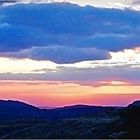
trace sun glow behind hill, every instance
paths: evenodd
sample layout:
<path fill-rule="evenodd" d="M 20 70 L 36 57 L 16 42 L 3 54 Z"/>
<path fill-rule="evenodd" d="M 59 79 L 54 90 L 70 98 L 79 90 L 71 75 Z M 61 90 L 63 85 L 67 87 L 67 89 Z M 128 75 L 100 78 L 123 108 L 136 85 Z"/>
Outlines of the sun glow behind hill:
<path fill-rule="evenodd" d="M 103 86 L 91 87 L 93 86 L 85 86 L 77 84 L 72 83 L 56 82 L 52 82 L 32 81 L 4 81 L 0 83 L 1 92 L 0 90 L 0 93 L 1 99 L 14 99 L 27 102 L 38 106 L 61 106 L 77 104 L 86 104 L 97 105 L 101 105 L 112 106 L 110 105 L 119 106 L 124 106 L 131 102 L 140 98 L 140 95 L 138 91 L 140 91 L 140 86 L 132 86 L 124 85 L 124 83 L 119 81 L 111 81 L 105 84 L 103 82 Z"/>

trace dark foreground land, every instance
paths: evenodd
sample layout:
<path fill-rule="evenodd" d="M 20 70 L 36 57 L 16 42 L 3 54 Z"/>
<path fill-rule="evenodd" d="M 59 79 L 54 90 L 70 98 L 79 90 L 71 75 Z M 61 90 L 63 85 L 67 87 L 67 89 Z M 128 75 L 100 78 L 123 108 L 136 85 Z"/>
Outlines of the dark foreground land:
<path fill-rule="evenodd" d="M 122 108 L 114 107 L 110 107 L 88 106 L 83 105 L 71 106 L 62 108 L 45 110 L 39 109 L 33 106 L 28 105 L 17 101 L 0 101 L 0 138 L 7 139 L 12 139 L 39 138 L 37 139 L 44 138 L 76 138 L 82 139 L 91 138 L 115 138 L 113 139 L 120 138 L 140 138 L 140 101 L 137 101 L 127 107 Z"/>

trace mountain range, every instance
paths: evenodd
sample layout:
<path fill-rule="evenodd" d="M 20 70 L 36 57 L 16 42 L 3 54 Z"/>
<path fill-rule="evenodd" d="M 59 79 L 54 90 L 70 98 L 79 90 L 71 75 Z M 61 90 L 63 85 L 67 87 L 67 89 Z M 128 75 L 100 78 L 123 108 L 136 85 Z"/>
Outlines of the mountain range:
<path fill-rule="evenodd" d="M 96 138 L 96 139 L 105 138 L 115 139 L 122 138 L 140 138 L 140 133 L 139 135 L 140 127 L 140 101 L 135 101 L 126 107 L 108 107 L 96 106 L 80 105 L 68 106 L 59 108 L 49 109 L 40 109 L 37 107 L 23 103 L 23 102 L 7 100 L 0 100 L 0 139 L 6 138 L 11 139 L 23 139 L 28 138 L 26 139 L 36 138 L 40 139 L 40 138 L 44 139 L 51 138 L 79 139 Z"/>
<path fill-rule="evenodd" d="M 90 116 L 88 115 L 97 116 L 104 116 L 107 114 L 114 114 L 118 112 L 121 108 L 119 107 L 107 107 L 97 106 L 81 105 L 67 106 L 59 108 L 47 109 L 40 109 L 34 106 L 26 104 L 22 102 L 9 100 L 8 101 L 0 100 L 0 120 L 9 120 L 29 118 L 41 118 L 50 120 L 54 120 L 59 119 L 76 117 L 85 116 Z"/>

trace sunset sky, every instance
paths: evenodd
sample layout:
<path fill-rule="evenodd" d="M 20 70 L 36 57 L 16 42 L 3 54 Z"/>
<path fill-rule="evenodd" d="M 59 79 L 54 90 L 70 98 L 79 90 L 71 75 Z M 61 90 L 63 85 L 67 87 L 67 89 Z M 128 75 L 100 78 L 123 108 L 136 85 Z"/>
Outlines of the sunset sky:
<path fill-rule="evenodd" d="M 53 107 L 60 106 L 79 104 L 118 106 L 125 106 L 134 100 L 140 99 L 140 17 L 140 5 L 134 5 L 134 1 L 119 1 L 113 2 L 113 0 L 95 1 L 90 0 L 88 1 L 68 1 L 78 4 L 62 3 L 32 3 L 28 1 L 27 3 L 18 3 L 0 6 L 0 99 L 9 100 L 18 100 L 38 106 L 49 106 Z"/>

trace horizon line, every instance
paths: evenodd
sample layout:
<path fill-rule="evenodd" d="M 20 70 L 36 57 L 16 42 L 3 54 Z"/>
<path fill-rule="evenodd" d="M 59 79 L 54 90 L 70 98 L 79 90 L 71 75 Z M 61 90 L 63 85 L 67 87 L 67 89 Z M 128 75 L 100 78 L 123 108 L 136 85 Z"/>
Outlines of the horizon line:
<path fill-rule="evenodd" d="M 14 102 L 18 102 L 33 106 L 39 109 L 49 109 L 47 110 L 56 109 L 68 107 L 78 106 L 82 106 L 97 107 L 119 107 L 117 108 L 121 107 L 119 108 L 124 108 L 133 103 L 136 101 L 140 101 L 140 100 L 134 100 L 126 105 L 115 105 L 117 106 L 113 105 L 104 105 L 90 104 L 86 104 L 82 103 L 84 104 L 80 103 L 74 104 L 70 104 L 62 106 L 37 106 L 33 104 L 22 100 L 18 100 L 4 99 L 0 99 L 0 101 L 8 102 L 9 101 Z"/>

